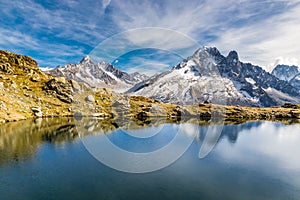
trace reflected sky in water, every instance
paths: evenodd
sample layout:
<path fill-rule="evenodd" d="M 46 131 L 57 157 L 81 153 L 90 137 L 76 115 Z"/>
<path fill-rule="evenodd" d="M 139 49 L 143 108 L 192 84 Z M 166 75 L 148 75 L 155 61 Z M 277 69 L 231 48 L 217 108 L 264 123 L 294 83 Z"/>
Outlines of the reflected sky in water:
<path fill-rule="evenodd" d="M 13 124 L 0 125 L 0 189 L 1 199 L 140 199 L 296 199 L 300 199 L 300 126 L 269 122 L 251 122 L 235 125 L 225 125 L 221 134 L 217 139 L 213 138 L 217 143 L 206 157 L 199 159 L 199 151 L 206 139 L 208 126 L 197 126 L 198 134 L 186 136 L 195 138 L 192 144 L 184 154 L 176 162 L 165 168 L 154 172 L 142 174 L 132 174 L 117 171 L 106 166 L 89 154 L 75 130 L 74 129 L 74 120 L 67 119 L 55 121 L 44 121 L 37 123 L 24 121 Z M 161 148 L 172 140 L 175 136 L 180 124 L 162 123 L 154 127 L 130 130 L 113 129 L 102 128 L 112 143 L 123 149 L 134 152 L 146 152 Z M 140 136 L 149 136 L 149 130 L 159 129 L 161 131 L 150 138 L 134 138 L 132 134 L 140 134 Z M 99 136 L 95 132 L 84 137 L 96 140 Z M 105 152 L 111 156 L 110 152 Z"/>
<path fill-rule="evenodd" d="M 253 128 L 240 131 L 238 141 L 233 145 L 228 142 L 220 142 L 215 150 L 215 152 L 221 159 L 230 164 L 242 167 L 246 165 L 248 169 L 256 170 L 260 170 L 267 174 L 277 176 L 281 176 L 287 181 L 287 185 L 291 181 L 300 188 L 300 177 L 287 174 L 283 176 L 279 173 L 287 172 L 291 172 L 300 174 L 300 155 L 299 157 L 300 149 L 300 129 L 299 125 L 294 125 L 286 126 L 279 124 L 275 124 L 270 122 L 266 122 L 261 124 L 262 125 Z M 226 149 L 226 151 L 222 150 Z"/>

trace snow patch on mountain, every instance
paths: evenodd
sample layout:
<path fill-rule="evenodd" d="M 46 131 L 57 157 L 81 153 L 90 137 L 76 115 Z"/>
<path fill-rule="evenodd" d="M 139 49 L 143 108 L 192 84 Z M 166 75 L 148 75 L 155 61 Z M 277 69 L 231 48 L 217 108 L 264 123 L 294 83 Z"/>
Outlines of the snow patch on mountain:
<path fill-rule="evenodd" d="M 245 78 L 245 80 L 249 83 L 253 85 L 257 82 L 255 81 L 251 78 Z"/>

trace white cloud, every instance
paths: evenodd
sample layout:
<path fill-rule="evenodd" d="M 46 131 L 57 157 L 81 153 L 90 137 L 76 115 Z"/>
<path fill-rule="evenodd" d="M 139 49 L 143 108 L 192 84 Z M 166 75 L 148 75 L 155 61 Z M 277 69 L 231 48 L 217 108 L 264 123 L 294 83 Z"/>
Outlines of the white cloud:
<path fill-rule="evenodd" d="M 102 3 L 102 7 L 104 10 L 108 7 L 111 2 L 111 0 L 103 0 Z"/>
<path fill-rule="evenodd" d="M 298 59 L 291 57 L 277 57 L 279 58 L 275 58 L 275 62 L 272 63 L 268 66 L 274 67 L 272 66 L 276 66 L 280 64 L 283 64 L 293 66 L 291 65 L 299 66 L 299 64 Z"/>
<path fill-rule="evenodd" d="M 234 49 L 240 53 L 240 57 L 245 61 L 254 63 L 265 67 L 269 71 L 274 68 L 277 60 L 288 62 L 284 64 L 298 64 L 297 61 L 300 55 L 300 42 L 299 38 L 300 28 L 300 5 L 295 5 L 292 9 L 285 12 L 249 26 L 229 29 L 220 34 L 217 41 L 212 42 L 213 45 L 219 46 L 224 50 L 228 51 Z"/>
<path fill-rule="evenodd" d="M 168 64 L 164 64 L 159 62 L 151 62 L 147 61 L 149 62 L 140 62 L 142 63 L 133 67 L 128 68 L 126 71 L 126 72 L 131 73 L 138 72 L 145 75 L 150 76 L 155 75 L 155 74 L 164 72 L 168 70 L 170 66 Z"/>
<path fill-rule="evenodd" d="M 228 1 L 217 0 L 213 3 L 206 1 L 191 1 L 187 2 L 183 1 L 177 1 L 167 0 L 154 3 L 153 1 L 120 1 L 115 1 L 114 5 L 119 12 L 119 14 L 113 16 L 116 23 L 122 28 L 126 30 L 128 29 L 148 27 L 155 27 L 168 28 L 187 34 L 192 35 L 197 30 L 207 30 L 218 25 L 216 21 L 219 16 L 219 10 L 230 10 L 231 6 L 228 6 L 232 0 Z"/>

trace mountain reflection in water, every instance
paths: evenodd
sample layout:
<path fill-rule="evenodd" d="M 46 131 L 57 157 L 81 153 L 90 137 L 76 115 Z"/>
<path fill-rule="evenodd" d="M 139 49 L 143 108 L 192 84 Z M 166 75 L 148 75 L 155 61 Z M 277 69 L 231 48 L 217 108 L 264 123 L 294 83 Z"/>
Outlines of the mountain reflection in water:
<path fill-rule="evenodd" d="M 43 119 L 38 119 L 0 124 L 0 165 L 13 160 L 16 161 L 23 160 L 29 158 L 35 154 L 39 145 L 46 142 L 54 144 L 62 144 L 66 142 L 71 142 L 79 138 L 78 130 L 80 130 L 81 135 L 108 134 L 116 130 L 130 130 L 135 131 L 139 134 L 151 127 L 158 127 L 164 124 L 181 124 L 188 123 L 200 125 L 199 128 L 199 133 L 195 139 L 201 143 L 206 137 L 208 127 L 211 125 L 222 125 L 222 121 L 214 123 L 210 121 L 206 121 L 195 119 L 168 119 L 154 118 L 141 121 L 142 120 L 133 120 L 123 119 L 119 120 L 107 119 L 101 119 L 85 118 L 78 121 L 73 118 L 47 118 Z M 230 124 L 225 126 L 220 137 L 215 139 L 219 140 L 221 138 L 226 137 L 231 143 L 235 143 L 237 141 L 239 132 L 246 129 L 250 129 L 258 126 L 262 124 L 262 122 L 258 122 L 246 123 L 234 125 L 229 125 L 234 122 L 225 122 Z M 293 123 L 290 121 L 286 121 L 286 123 Z"/>

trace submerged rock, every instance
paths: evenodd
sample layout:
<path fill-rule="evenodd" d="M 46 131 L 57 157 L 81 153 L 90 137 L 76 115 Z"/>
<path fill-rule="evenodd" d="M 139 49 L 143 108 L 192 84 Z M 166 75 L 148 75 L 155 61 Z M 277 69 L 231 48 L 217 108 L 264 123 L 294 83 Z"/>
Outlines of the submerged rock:
<path fill-rule="evenodd" d="M 83 118 L 83 114 L 79 111 L 75 111 L 77 112 L 74 112 L 74 118 L 77 120 L 81 120 Z"/>

